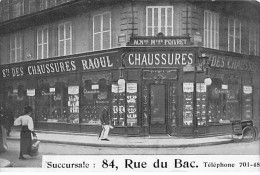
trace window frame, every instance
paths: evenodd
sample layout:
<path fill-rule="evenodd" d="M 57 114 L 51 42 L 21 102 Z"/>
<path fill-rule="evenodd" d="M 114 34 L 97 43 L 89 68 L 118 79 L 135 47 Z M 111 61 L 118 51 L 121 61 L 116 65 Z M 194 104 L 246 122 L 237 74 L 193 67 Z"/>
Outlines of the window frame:
<path fill-rule="evenodd" d="M 48 8 L 49 4 L 48 0 L 40 0 L 40 2 L 39 6 L 40 10 L 44 10 Z"/>
<path fill-rule="evenodd" d="M 69 20 L 68 22 L 60 23 L 58 26 L 58 56 L 62 56 L 71 55 L 72 53 L 72 24 Z M 70 38 L 66 38 L 66 25 L 69 24 L 70 28 Z M 70 49 L 68 54 L 66 51 L 66 41 L 67 41 L 70 40 Z M 64 39 L 61 40 L 60 38 L 61 30 L 60 32 L 61 26 L 65 27 L 64 28 L 64 32 L 63 35 Z M 63 52 L 64 50 L 64 55 L 61 55 L 61 42 L 64 42 L 64 47 L 63 50 L 64 48 Z"/>
<path fill-rule="evenodd" d="M 234 52 L 238 53 L 241 53 L 242 44 L 241 41 L 242 40 L 241 37 L 242 33 L 241 35 L 242 30 L 241 29 L 242 25 L 241 20 L 234 18 L 228 18 L 228 51 Z M 240 34 L 238 37 L 236 34 L 236 25 L 237 21 L 239 24 Z M 233 26 L 233 35 L 230 35 L 230 30 L 231 26 L 230 28 L 231 23 L 230 22 L 231 20 L 234 21 Z M 230 45 L 230 37 L 233 37 L 233 50 L 231 50 Z M 236 39 L 239 39 L 239 51 L 237 52 L 236 49 Z"/>
<path fill-rule="evenodd" d="M 203 43 L 204 47 L 209 48 L 215 49 L 219 49 L 219 34 L 220 30 L 219 27 L 219 23 L 220 15 L 217 13 L 212 12 L 208 10 L 205 10 L 204 13 L 204 39 Z M 214 40 L 212 40 L 212 39 L 214 35 Z M 209 20 L 210 18 L 210 22 L 209 24 Z M 213 25 L 214 22 L 214 27 Z"/>
<path fill-rule="evenodd" d="M 14 33 L 16 34 L 11 34 L 10 37 L 10 63 L 14 63 L 21 62 L 22 60 L 22 34 L 20 33 Z M 14 47 L 12 47 L 12 40 L 14 37 Z M 12 54 L 13 50 L 14 52 L 15 57 L 13 58 L 12 59 Z M 18 46 L 18 38 L 20 43 L 19 45 L 21 46 L 19 48 Z M 20 53 L 20 58 L 18 58 L 18 50 Z"/>
<path fill-rule="evenodd" d="M 152 35 L 150 36 L 157 36 L 157 34 L 161 32 L 166 36 L 173 36 L 174 34 L 174 20 L 173 22 L 174 16 L 174 10 L 173 6 L 146 6 L 146 36 L 149 36 L 149 31 L 148 33 L 149 28 L 152 28 Z M 155 15 L 154 14 L 154 9 L 155 9 L 158 8 L 158 32 L 156 35 L 154 32 L 154 27 L 155 29 L 154 22 L 155 22 L 154 19 Z M 164 29 L 165 27 L 165 32 L 162 32 L 162 17 L 161 13 L 162 9 L 165 9 L 165 24 Z M 168 19 L 167 21 L 168 15 L 167 11 L 168 9 L 168 8 L 172 10 L 172 14 L 171 19 L 172 17 L 171 25 L 168 25 Z M 148 9 L 152 9 L 152 24 L 151 26 L 147 26 L 149 25 L 148 22 L 149 15 L 148 14 Z M 166 30 L 170 27 L 171 29 L 171 34 L 168 34 L 168 30 Z"/>
<path fill-rule="evenodd" d="M 19 0 L 12 3 L 12 18 L 16 18 L 20 16 L 24 15 L 24 0 Z M 18 10 L 19 8 L 19 12 Z"/>
<path fill-rule="evenodd" d="M 37 59 L 45 59 L 44 54 L 44 45 L 47 45 L 47 57 L 45 58 L 49 58 L 49 28 L 47 27 L 40 27 L 42 28 L 38 28 L 37 31 Z M 44 36 L 45 38 L 44 34 L 44 30 L 46 29 L 47 31 L 47 41 L 48 42 L 44 43 Z M 41 31 L 41 37 L 42 43 L 38 43 L 39 39 L 39 34 L 38 36 L 40 29 Z M 43 47 L 41 49 L 42 51 L 41 56 L 43 57 L 39 58 L 39 46 Z"/>
<path fill-rule="evenodd" d="M 95 35 L 100 34 L 101 36 L 100 41 L 100 50 L 104 50 L 104 46 L 103 35 L 105 32 L 109 32 L 109 37 L 110 35 L 109 40 L 110 40 L 109 43 L 109 47 L 105 49 L 111 49 L 112 45 L 112 37 L 111 26 L 112 28 L 111 21 L 112 16 L 111 12 L 106 12 L 99 14 L 95 15 L 94 14 L 92 19 L 93 21 L 93 51 L 98 51 L 99 49 L 95 49 L 95 43 L 96 43 L 95 39 Z M 103 18 L 104 20 L 104 15 L 105 15 L 108 14 L 110 15 L 109 24 L 110 24 L 109 26 L 109 30 L 104 31 L 103 28 L 104 21 Z M 95 17 L 96 17 L 99 16 L 101 17 L 100 21 L 101 19 L 101 24 L 100 28 L 101 28 L 100 32 L 96 32 L 95 34 Z"/>

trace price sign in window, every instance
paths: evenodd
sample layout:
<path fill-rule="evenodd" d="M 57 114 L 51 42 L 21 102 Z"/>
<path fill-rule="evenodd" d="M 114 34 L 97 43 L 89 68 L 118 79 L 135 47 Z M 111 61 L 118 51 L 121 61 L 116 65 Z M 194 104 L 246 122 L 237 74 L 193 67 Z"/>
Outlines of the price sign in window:
<path fill-rule="evenodd" d="M 69 96 L 68 101 L 69 113 L 69 117 L 68 119 L 69 123 L 79 123 L 79 86 L 69 86 L 68 89 L 68 98 Z"/>
<path fill-rule="evenodd" d="M 127 125 L 130 126 L 137 126 L 137 83 L 127 83 L 127 112 L 126 110 L 127 114 Z"/>

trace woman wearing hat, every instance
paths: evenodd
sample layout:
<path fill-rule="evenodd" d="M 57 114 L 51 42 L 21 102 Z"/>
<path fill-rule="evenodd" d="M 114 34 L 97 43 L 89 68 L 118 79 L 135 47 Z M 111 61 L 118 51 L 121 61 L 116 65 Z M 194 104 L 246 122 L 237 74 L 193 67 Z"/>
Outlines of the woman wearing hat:
<path fill-rule="evenodd" d="M 19 117 L 14 121 L 14 125 L 17 126 L 22 126 L 20 134 L 20 154 L 19 159 L 25 160 L 24 156 L 22 155 L 26 154 L 29 155 L 30 153 L 32 143 L 32 139 L 31 134 L 35 135 L 34 131 L 34 127 L 33 120 L 30 116 L 30 115 L 32 112 L 32 107 L 28 106 L 27 105 L 24 109 L 24 115 L 23 115 Z"/>

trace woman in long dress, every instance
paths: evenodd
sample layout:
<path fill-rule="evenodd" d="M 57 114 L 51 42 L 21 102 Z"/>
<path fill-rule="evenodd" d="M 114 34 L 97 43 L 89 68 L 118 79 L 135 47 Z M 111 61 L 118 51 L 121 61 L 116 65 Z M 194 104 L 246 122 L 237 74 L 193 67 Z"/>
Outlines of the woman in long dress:
<path fill-rule="evenodd" d="M 34 127 L 33 120 L 30 116 L 30 115 L 32 112 L 32 107 L 28 106 L 27 105 L 24 109 L 24 115 L 23 115 L 19 117 L 14 121 L 14 125 L 17 126 L 22 126 L 20 134 L 20 154 L 19 159 L 25 160 L 24 154 L 25 155 L 29 155 L 31 150 L 32 142 L 32 134 L 35 135 L 34 131 Z"/>

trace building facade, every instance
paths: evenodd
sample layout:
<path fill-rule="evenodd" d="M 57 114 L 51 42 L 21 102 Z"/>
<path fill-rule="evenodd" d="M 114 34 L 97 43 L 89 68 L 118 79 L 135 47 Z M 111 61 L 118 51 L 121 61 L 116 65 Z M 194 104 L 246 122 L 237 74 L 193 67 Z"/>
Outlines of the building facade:
<path fill-rule="evenodd" d="M 236 2 L 214 1 L 183 1 L 167 0 L 158 2 L 153 0 L 123 0 L 119 2 L 114 0 L 28 0 L 1 0 L 0 5 L 0 59 L 1 103 L 7 103 L 12 106 L 16 117 L 22 113 L 24 105 L 31 105 L 35 109 L 33 115 L 36 128 L 42 130 L 68 131 L 75 132 L 99 132 L 100 128 L 99 113 L 102 106 L 109 106 L 112 125 L 116 127 L 111 132 L 115 134 L 134 135 L 165 134 L 180 136 L 187 135 L 209 135 L 224 134 L 232 132 L 231 122 L 235 120 L 253 120 L 256 127 L 259 128 L 260 109 L 260 4 L 255 1 L 240 1 Z M 123 83 L 118 79 L 124 79 Z"/>

